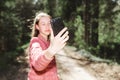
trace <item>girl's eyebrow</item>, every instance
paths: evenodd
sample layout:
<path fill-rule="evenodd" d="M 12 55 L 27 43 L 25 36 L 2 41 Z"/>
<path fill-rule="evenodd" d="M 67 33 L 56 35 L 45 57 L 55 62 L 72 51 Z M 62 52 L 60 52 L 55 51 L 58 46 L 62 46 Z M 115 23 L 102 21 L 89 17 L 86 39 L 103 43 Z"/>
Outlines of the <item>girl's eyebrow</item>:
<path fill-rule="evenodd" d="M 44 23 L 46 22 L 40 21 L 40 23 Z"/>

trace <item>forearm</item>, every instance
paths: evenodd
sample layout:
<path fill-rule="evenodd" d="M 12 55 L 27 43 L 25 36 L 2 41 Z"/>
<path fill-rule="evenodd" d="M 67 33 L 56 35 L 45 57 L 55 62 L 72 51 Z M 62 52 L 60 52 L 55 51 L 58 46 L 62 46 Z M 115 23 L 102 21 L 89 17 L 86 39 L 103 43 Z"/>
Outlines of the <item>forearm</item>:
<path fill-rule="evenodd" d="M 45 69 L 52 60 L 54 58 L 49 58 L 49 59 L 45 56 L 47 55 L 40 55 L 36 60 L 35 58 L 32 62 L 32 65 L 35 69 L 37 71 L 41 71 Z"/>
<path fill-rule="evenodd" d="M 52 51 L 49 47 L 48 49 L 44 51 L 45 57 L 48 59 L 52 59 L 54 57 L 55 53 L 55 51 Z"/>
<path fill-rule="evenodd" d="M 49 50 L 49 49 L 43 51 L 39 51 L 38 49 L 38 52 L 36 48 L 35 50 L 31 50 L 31 54 L 30 58 L 31 56 L 31 61 L 32 65 L 37 71 L 41 71 L 45 69 L 52 60 L 54 58 L 54 54 L 53 56 L 52 54 Z"/>

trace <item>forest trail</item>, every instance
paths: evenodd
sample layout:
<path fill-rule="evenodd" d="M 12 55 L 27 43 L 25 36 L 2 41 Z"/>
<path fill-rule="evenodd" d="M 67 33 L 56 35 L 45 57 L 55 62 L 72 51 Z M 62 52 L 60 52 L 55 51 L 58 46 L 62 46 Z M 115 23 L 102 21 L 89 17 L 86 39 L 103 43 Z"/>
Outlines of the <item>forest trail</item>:
<path fill-rule="evenodd" d="M 103 62 L 97 62 L 91 61 L 85 57 L 81 55 L 79 51 L 77 52 L 75 47 L 72 47 L 68 46 L 66 47 L 61 51 L 60 51 L 56 57 L 57 60 L 58 72 L 60 79 L 61 80 L 120 80 L 120 65 L 117 65 L 113 64 L 115 65 L 105 63 Z"/>
<path fill-rule="evenodd" d="M 116 64 L 109 64 L 102 62 L 95 62 L 91 61 L 85 57 L 84 57 L 79 53 L 81 52 L 77 52 L 75 47 L 67 46 L 57 54 L 56 57 L 58 72 L 58 73 L 60 80 L 120 80 L 120 65 Z M 28 63 L 28 56 L 26 54 L 22 54 L 24 55 L 21 55 L 16 59 L 19 64 L 11 65 L 10 69 L 5 72 L 1 74 L 0 75 L 0 80 L 27 80 L 27 74 L 29 70 Z"/>
<path fill-rule="evenodd" d="M 65 49 L 61 51 L 60 51 L 56 57 L 58 69 L 58 73 L 60 78 L 60 80 L 97 80 L 95 77 L 85 70 L 85 68 L 81 66 L 77 63 L 75 59 L 74 59 L 67 55 L 71 54 L 66 52 L 65 53 Z M 72 52 L 71 50 L 70 52 Z"/>

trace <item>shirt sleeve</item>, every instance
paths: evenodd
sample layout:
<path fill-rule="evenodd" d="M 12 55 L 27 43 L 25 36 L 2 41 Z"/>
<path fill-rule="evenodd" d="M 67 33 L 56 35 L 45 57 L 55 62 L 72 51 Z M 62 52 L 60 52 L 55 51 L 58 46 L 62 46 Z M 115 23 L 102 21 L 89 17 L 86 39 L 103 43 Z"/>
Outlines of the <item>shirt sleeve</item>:
<path fill-rule="evenodd" d="M 31 61 L 30 59 L 31 66 L 33 66 L 36 71 L 41 71 L 45 69 L 51 61 L 53 59 L 47 59 L 44 54 L 44 50 L 42 50 L 42 48 L 38 41 L 39 40 L 36 40 L 32 41 L 30 48 L 30 57 Z"/>

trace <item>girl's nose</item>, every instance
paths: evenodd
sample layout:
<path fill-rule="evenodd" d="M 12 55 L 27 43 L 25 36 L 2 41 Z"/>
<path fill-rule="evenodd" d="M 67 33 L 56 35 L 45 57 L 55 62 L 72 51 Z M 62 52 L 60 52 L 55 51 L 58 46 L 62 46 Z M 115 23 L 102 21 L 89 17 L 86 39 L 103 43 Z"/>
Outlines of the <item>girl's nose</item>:
<path fill-rule="evenodd" d="M 51 29 L 49 28 L 51 28 L 51 24 L 47 24 L 47 28 Z"/>

